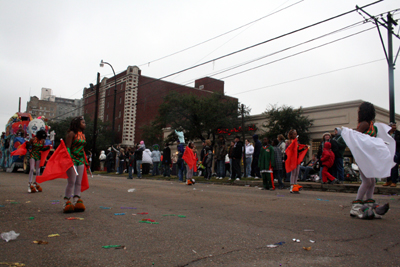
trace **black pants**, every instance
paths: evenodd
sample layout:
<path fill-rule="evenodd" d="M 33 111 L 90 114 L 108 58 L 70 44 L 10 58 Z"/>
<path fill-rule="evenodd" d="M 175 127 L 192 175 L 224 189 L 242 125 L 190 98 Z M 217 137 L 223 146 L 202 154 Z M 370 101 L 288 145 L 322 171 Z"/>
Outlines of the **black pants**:
<path fill-rule="evenodd" d="M 234 179 L 239 178 L 240 180 L 241 176 L 240 159 L 232 159 L 232 173 L 231 178 Z"/>
<path fill-rule="evenodd" d="M 259 178 L 261 177 L 260 170 L 258 166 L 258 158 L 253 158 L 251 166 L 251 176 L 255 177 L 259 177 Z"/>

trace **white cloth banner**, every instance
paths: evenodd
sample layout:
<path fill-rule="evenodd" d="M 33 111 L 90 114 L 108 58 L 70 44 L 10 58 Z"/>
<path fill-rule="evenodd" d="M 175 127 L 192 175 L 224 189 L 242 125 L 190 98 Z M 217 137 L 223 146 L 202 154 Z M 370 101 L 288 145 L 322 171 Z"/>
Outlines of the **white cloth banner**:
<path fill-rule="evenodd" d="M 367 178 L 383 178 L 390 177 L 391 169 L 395 164 L 394 161 L 395 150 L 396 145 L 395 140 L 387 133 L 391 128 L 385 124 L 379 123 L 374 123 L 378 130 L 377 137 L 373 137 L 345 127 L 342 127 L 342 136 L 351 151 L 354 158 L 360 169 Z"/>

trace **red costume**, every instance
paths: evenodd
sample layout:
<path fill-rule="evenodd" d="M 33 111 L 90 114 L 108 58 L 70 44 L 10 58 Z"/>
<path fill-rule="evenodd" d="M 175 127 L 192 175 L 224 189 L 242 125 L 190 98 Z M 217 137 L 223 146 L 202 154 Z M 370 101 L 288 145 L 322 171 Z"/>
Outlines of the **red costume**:
<path fill-rule="evenodd" d="M 335 156 L 331 149 L 331 143 L 327 142 L 325 142 L 323 152 L 322 151 L 321 163 L 323 167 L 322 174 L 322 179 L 324 183 L 326 183 L 328 178 L 331 181 L 335 180 L 335 177 L 331 175 L 328 171 L 328 169 L 332 167 L 334 163 L 335 157 Z"/>

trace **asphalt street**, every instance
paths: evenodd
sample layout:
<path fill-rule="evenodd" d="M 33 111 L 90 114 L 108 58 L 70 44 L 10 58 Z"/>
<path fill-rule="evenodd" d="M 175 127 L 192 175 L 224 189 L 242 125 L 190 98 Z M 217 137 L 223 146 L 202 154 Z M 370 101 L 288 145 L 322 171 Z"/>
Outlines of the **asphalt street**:
<path fill-rule="evenodd" d="M 90 188 L 81 195 L 87 209 L 84 213 L 63 214 L 62 206 L 66 180 L 59 179 L 42 183 L 43 193 L 27 193 L 28 176 L 24 174 L 0 172 L 0 232 L 14 231 L 21 234 L 16 239 L 8 242 L 0 239 L 0 264 L 20 263 L 26 266 L 400 266 L 400 241 L 399 226 L 400 196 L 376 195 L 376 200 L 381 203 L 390 202 L 390 209 L 383 219 L 369 221 L 351 218 L 348 213 L 355 194 L 311 191 L 303 191 L 299 194 L 290 194 L 288 190 L 264 191 L 257 187 L 202 184 L 190 186 L 174 181 L 139 179 L 128 180 L 124 177 L 95 176 L 89 179 Z M 140 223 L 144 218 L 153 220 L 159 224 Z M 122 245 L 123 249 L 103 248 L 108 245 Z M 84 220 L 67 220 L 68 217 L 80 217 Z M 36 244 L 32 241 L 45 241 L 49 244 Z M 52 234 L 59 234 L 59 237 L 47 237 Z M 297 238 L 301 242 L 292 242 Z M 268 247 L 280 243 L 274 248 Z"/>

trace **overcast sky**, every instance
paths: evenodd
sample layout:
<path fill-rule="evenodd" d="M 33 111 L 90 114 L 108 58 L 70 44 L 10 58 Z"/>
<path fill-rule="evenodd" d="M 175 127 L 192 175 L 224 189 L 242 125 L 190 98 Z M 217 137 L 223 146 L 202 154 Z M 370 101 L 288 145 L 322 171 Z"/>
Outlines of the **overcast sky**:
<path fill-rule="evenodd" d="M 40 96 L 41 87 L 51 88 L 56 96 L 68 98 L 81 98 L 83 89 L 96 81 L 97 71 L 104 77 L 112 77 L 112 70 L 108 65 L 100 69 L 99 64 L 102 59 L 112 65 L 117 73 L 124 71 L 128 66 L 139 66 L 144 76 L 160 78 L 268 40 L 265 44 L 223 58 L 165 79 L 176 83 L 188 84 L 201 77 L 210 76 L 225 81 L 225 94 L 238 98 L 240 102 L 252 108 L 251 114 L 260 114 L 271 104 L 305 107 L 362 99 L 389 110 L 388 83 L 388 67 L 377 29 L 372 23 L 356 24 L 363 21 L 363 16 L 354 12 L 310 28 L 276 39 L 272 39 L 346 12 L 373 2 L 373 0 L 255 0 L 242 1 L 230 0 L 121 0 L 117 1 L 87 0 L 74 1 L 48 0 L 44 1 L 0 0 L 0 127 L 4 127 L 9 118 L 18 110 L 18 98 L 22 96 L 22 111 L 26 111 L 26 104 L 30 96 Z M 400 8 L 400 0 L 386 0 L 364 9 L 372 16 Z M 395 93 L 396 113 L 400 113 L 400 71 L 395 69 Z M 400 44 L 400 40 L 393 38 L 393 49 L 396 54 Z M 383 40 L 387 43 L 387 30 L 381 27 Z M 251 63 L 226 71 L 227 69 L 251 61 Z M 168 57 L 166 56 L 193 46 L 194 47 Z M 400 11 L 395 11 L 394 19 L 400 18 Z M 398 26 L 394 30 L 398 35 Z"/>

